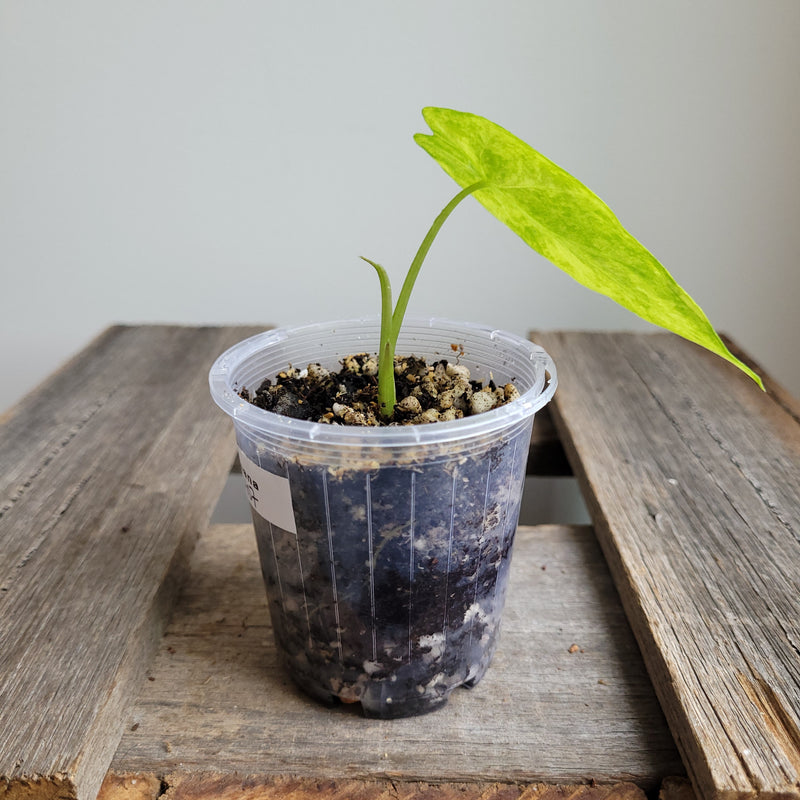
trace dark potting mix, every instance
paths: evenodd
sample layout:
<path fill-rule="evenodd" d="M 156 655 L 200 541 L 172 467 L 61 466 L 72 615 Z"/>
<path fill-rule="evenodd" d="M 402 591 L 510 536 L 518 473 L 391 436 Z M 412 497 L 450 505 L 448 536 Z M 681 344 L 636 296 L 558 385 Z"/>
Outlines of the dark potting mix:
<path fill-rule="evenodd" d="M 499 388 L 491 380 L 485 387 L 481 381 L 470 380 L 470 370 L 465 366 L 442 359 L 429 366 L 425 359 L 409 356 L 395 357 L 395 384 L 398 402 L 392 421 L 382 419 L 378 410 L 378 362 L 376 357 L 365 353 L 347 356 L 341 363 L 341 369 L 335 372 L 325 369 L 318 364 L 310 364 L 303 371 L 290 366 L 272 381 L 268 378 L 251 394 L 246 388 L 241 391 L 241 396 L 260 408 L 294 418 L 325 423 L 364 426 L 374 426 L 394 424 L 422 424 L 456 419 L 490 410 L 519 397 L 519 393 L 511 382 Z"/>
<path fill-rule="evenodd" d="M 473 687 L 485 673 L 493 654 L 503 605 L 530 435 L 530 422 L 524 421 L 499 435 L 481 438 L 465 449 L 407 449 L 395 460 L 379 462 L 368 448 L 336 465 L 300 456 L 277 455 L 269 449 L 241 453 L 243 471 L 250 487 L 272 475 L 286 475 L 291 494 L 292 518 L 281 524 L 267 520 L 253 503 L 253 518 L 278 651 L 292 679 L 309 694 L 328 704 L 359 703 L 366 716 L 388 718 L 423 713 L 441 707 L 456 686 Z M 241 396 L 259 407 L 285 416 L 333 425 L 374 426 L 382 424 L 377 411 L 377 359 L 364 353 L 345 358 L 335 373 L 313 363 L 301 370 L 289 367 L 254 390 L 240 389 Z M 520 395 L 512 384 L 498 386 L 472 381 L 468 368 L 442 359 L 430 365 L 416 357 L 396 358 L 395 374 L 398 403 L 392 425 L 422 424 L 471 416 L 509 402 Z"/>

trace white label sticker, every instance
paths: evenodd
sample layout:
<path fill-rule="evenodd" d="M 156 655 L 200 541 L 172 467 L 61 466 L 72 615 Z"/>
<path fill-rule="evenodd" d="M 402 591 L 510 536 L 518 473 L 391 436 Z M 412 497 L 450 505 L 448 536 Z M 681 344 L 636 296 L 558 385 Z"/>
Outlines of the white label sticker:
<path fill-rule="evenodd" d="M 296 529 L 289 482 L 288 478 L 276 475 L 260 467 L 239 450 L 239 455 L 241 467 L 246 483 L 248 496 L 252 506 L 260 516 L 275 525 L 296 535 Z"/>

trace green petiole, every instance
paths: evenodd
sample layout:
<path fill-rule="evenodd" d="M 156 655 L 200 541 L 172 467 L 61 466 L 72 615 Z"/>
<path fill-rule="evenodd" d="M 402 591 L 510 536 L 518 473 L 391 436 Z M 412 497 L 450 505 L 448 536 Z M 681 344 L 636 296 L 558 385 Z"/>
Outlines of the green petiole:
<path fill-rule="evenodd" d="M 394 379 L 394 356 L 399 327 L 394 331 L 393 326 L 392 299 L 390 281 L 388 275 L 383 267 L 375 262 L 362 256 L 362 260 L 370 264 L 377 272 L 380 284 L 381 294 L 381 318 L 380 345 L 378 359 L 378 402 L 381 415 L 388 419 L 392 417 L 396 401 L 396 395 Z"/>
<path fill-rule="evenodd" d="M 362 256 L 361 258 L 375 269 L 378 275 L 381 293 L 381 321 L 378 380 L 378 404 L 381 415 L 388 420 L 392 418 L 396 402 L 396 395 L 394 379 L 394 360 L 396 345 L 413 288 L 425 258 L 434 240 L 447 218 L 463 199 L 486 186 L 488 182 L 481 180 L 467 187 L 457 194 L 437 216 L 422 242 L 410 266 L 398 297 L 397 303 L 393 311 L 390 280 L 384 268 L 375 262 Z"/>

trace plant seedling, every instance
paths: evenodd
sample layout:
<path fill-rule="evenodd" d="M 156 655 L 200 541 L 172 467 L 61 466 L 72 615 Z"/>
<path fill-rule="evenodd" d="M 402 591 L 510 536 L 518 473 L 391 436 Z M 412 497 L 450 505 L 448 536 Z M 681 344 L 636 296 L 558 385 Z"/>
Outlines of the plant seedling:
<path fill-rule="evenodd" d="M 462 188 L 436 218 L 413 259 L 394 308 L 389 278 L 382 265 L 365 258 L 377 271 L 381 292 L 381 322 L 378 383 L 378 400 L 382 416 L 390 419 L 395 408 L 394 362 L 395 348 L 410 296 L 425 257 L 444 222 L 461 201 L 471 195 L 534 249 L 583 285 L 606 296 L 646 320 L 702 346 L 736 365 L 763 389 L 761 378 L 727 349 L 702 310 L 653 255 L 624 228 L 609 207 L 585 185 L 504 128 L 478 115 L 443 108 L 427 107 L 422 112 L 432 134 L 415 134 L 415 140 Z"/>

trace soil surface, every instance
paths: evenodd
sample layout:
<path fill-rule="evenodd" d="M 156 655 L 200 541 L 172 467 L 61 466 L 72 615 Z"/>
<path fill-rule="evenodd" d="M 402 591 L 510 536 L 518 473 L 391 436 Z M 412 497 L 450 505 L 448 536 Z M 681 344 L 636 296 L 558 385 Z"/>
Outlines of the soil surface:
<path fill-rule="evenodd" d="M 370 426 L 420 424 L 451 420 L 488 411 L 519 397 L 519 392 L 511 382 L 501 387 L 490 381 L 485 387 L 482 382 L 472 380 L 468 367 L 444 359 L 429 365 L 425 359 L 412 356 L 395 357 L 395 380 L 397 404 L 393 418 L 389 421 L 381 417 L 377 401 L 378 378 L 378 358 L 364 352 L 343 358 L 339 371 L 333 372 L 313 363 L 303 370 L 290 366 L 272 380 L 268 378 L 253 392 L 244 387 L 239 393 L 242 398 L 263 409 L 294 418 L 338 425 Z"/>

